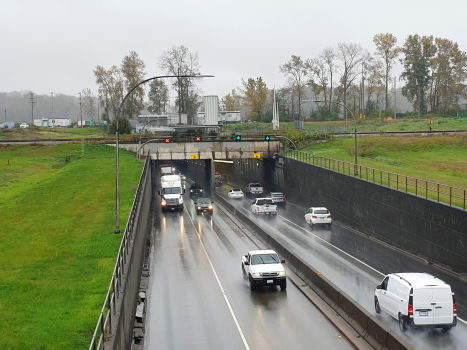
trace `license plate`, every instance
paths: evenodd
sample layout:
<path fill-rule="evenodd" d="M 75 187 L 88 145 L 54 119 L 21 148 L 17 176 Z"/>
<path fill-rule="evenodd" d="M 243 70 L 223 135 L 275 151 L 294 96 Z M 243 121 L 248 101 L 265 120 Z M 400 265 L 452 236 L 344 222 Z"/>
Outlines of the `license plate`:
<path fill-rule="evenodd" d="M 207 210 L 205 209 L 203 209 L 203 212 L 207 212 Z"/>
<path fill-rule="evenodd" d="M 270 212 L 267 212 L 264 214 L 269 215 L 270 215 Z"/>
<path fill-rule="evenodd" d="M 421 316 L 428 316 L 428 311 L 420 311 L 419 314 Z"/>
<path fill-rule="evenodd" d="M 267 280 L 267 283 L 273 283 L 273 280 Z"/>

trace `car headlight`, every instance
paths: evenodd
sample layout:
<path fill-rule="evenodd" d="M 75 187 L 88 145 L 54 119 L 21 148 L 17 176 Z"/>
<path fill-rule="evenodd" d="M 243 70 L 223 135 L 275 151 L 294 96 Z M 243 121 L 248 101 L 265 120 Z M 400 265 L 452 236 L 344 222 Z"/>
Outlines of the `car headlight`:
<path fill-rule="evenodd" d="M 278 273 L 280 277 L 281 276 L 285 276 L 286 274 L 286 272 L 284 271 L 282 271 Z"/>
<path fill-rule="evenodd" d="M 199 206 L 197 206 L 197 209 L 200 210 L 202 208 Z"/>
<path fill-rule="evenodd" d="M 255 277 L 261 277 L 261 274 L 259 273 L 253 273 L 252 276 Z"/>
<path fill-rule="evenodd" d="M 200 192 L 203 192 L 202 188 L 201 190 L 200 188 Z"/>
<path fill-rule="evenodd" d="M 162 206 L 166 206 L 166 204 L 167 204 L 165 200 L 162 200 L 161 203 Z"/>
<path fill-rule="evenodd" d="M 179 204 L 183 204 L 183 199 L 181 196 L 179 199 Z"/>
<path fill-rule="evenodd" d="M 193 190 L 190 190 L 190 192 L 193 192 Z"/>
<path fill-rule="evenodd" d="M 212 205 L 210 205 L 209 204 L 208 209 L 213 209 Z"/>

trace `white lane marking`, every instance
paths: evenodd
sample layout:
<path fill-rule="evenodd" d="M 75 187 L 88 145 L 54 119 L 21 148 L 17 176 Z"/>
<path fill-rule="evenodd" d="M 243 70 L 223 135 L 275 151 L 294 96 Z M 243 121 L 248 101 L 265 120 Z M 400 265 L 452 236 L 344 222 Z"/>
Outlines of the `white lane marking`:
<path fill-rule="evenodd" d="M 358 259 L 348 253 L 328 242 L 320 237 L 316 235 L 304 228 L 291 221 L 280 215 L 278 215 L 278 216 L 294 225 L 304 231 L 308 233 L 309 233 L 323 242 L 331 246 L 337 250 L 352 258 L 365 266 L 382 275 L 382 276 L 386 276 L 383 273 L 375 269 L 369 265 Z"/>
<path fill-rule="evenodd" d="M 346 252 L 335 246 L 323 239 L 302 227 L 291 221 L 280 215 L 277 216 L 279 216 L 283 219 L 287 221 L 301 229 L 309 233 L 320 240 L 324 242 L 343 253 L 369 268 L 378 273 L 384 276 L 386 275 L 358 259 Z M 467 321 L 464 320 L 458 317 L 456 318 L 467 325 Z"/>
<path fill-rule="evenodd" d="M 221 291 L 224 297 L 224 299 L 229 309 L 237 328 L 240 335 L 243 341 L 244 345 L 247 350 L 251 350 L 250 349 L 244 335 L 235 315 L 233 310 L 224 290 L 209 256 L 202 241 L 199 233 L 188 211 L 185 206 L 185 208 L 190 219 L 197 234 L 199 240 L 203 249 L 214 274 Z"/>

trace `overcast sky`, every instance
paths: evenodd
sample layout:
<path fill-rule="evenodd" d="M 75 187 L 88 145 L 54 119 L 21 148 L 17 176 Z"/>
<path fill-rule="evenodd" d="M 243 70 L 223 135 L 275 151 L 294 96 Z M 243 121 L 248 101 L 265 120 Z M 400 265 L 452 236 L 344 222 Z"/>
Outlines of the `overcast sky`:
<path fill-rule="evenodd" d="M 222 97 L 241 84 L 241 80 L 261 76 L 270 88 L 284 86 L 285 80 L 278 67 L 289 60 L 292 54 L 311 59 L 327 46 L 336 46 L 338 42 L 356 43 L 373 53 L 374 49 L 372 39 L 375 34 L 389 32 L 396 36 L 400 46 L 409 34 L 431 35 L 457 41 L 461 50 L 467 50 L 467 38 L 465 26 L 466 1 L 402 0 L 385 1 L 355 0 L 300 1 L 254 0 L 217 1 L 207 0 L 154 0 L 150 1 L 136 0 L 127 1 L 113 0 L 2 0 L 0 14 L 0 92 L 29 90 L 39 94 L 59 93 L 75 95 L 86 87 L 97 93 L 93 70 L 97 64 L 108 68 L 112 65 L 120 65 L 122 58 L 131 50 L 136 51 L 147 65 L 147 77 L 165 74 L 158 67 L 158 59 L 162 52 L 173 46 L 185 45 L 192 51 L 198 52 L 203 74 L 215 74 L 215 78 L 205 79 L 200 85 L 205 95 L 216 95 Z M 395 73 L 401 73 L 398 66 Z"/>

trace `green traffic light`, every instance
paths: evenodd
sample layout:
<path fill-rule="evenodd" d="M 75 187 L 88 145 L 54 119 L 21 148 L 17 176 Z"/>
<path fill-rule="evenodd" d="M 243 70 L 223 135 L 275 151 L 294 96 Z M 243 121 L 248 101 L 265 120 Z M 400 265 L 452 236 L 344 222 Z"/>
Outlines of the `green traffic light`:
<path fill-rule="evenodd" d="M 268 141 L 270 140 L 270 136 L 268 134 L 266 137 L 265 135 L 265 140 Z"/>
<path fill-rule="evenodd" d="M 237 141 L 240 141 L 241 139 L 241 135 L 237 135 L 236 138 Z"/>

